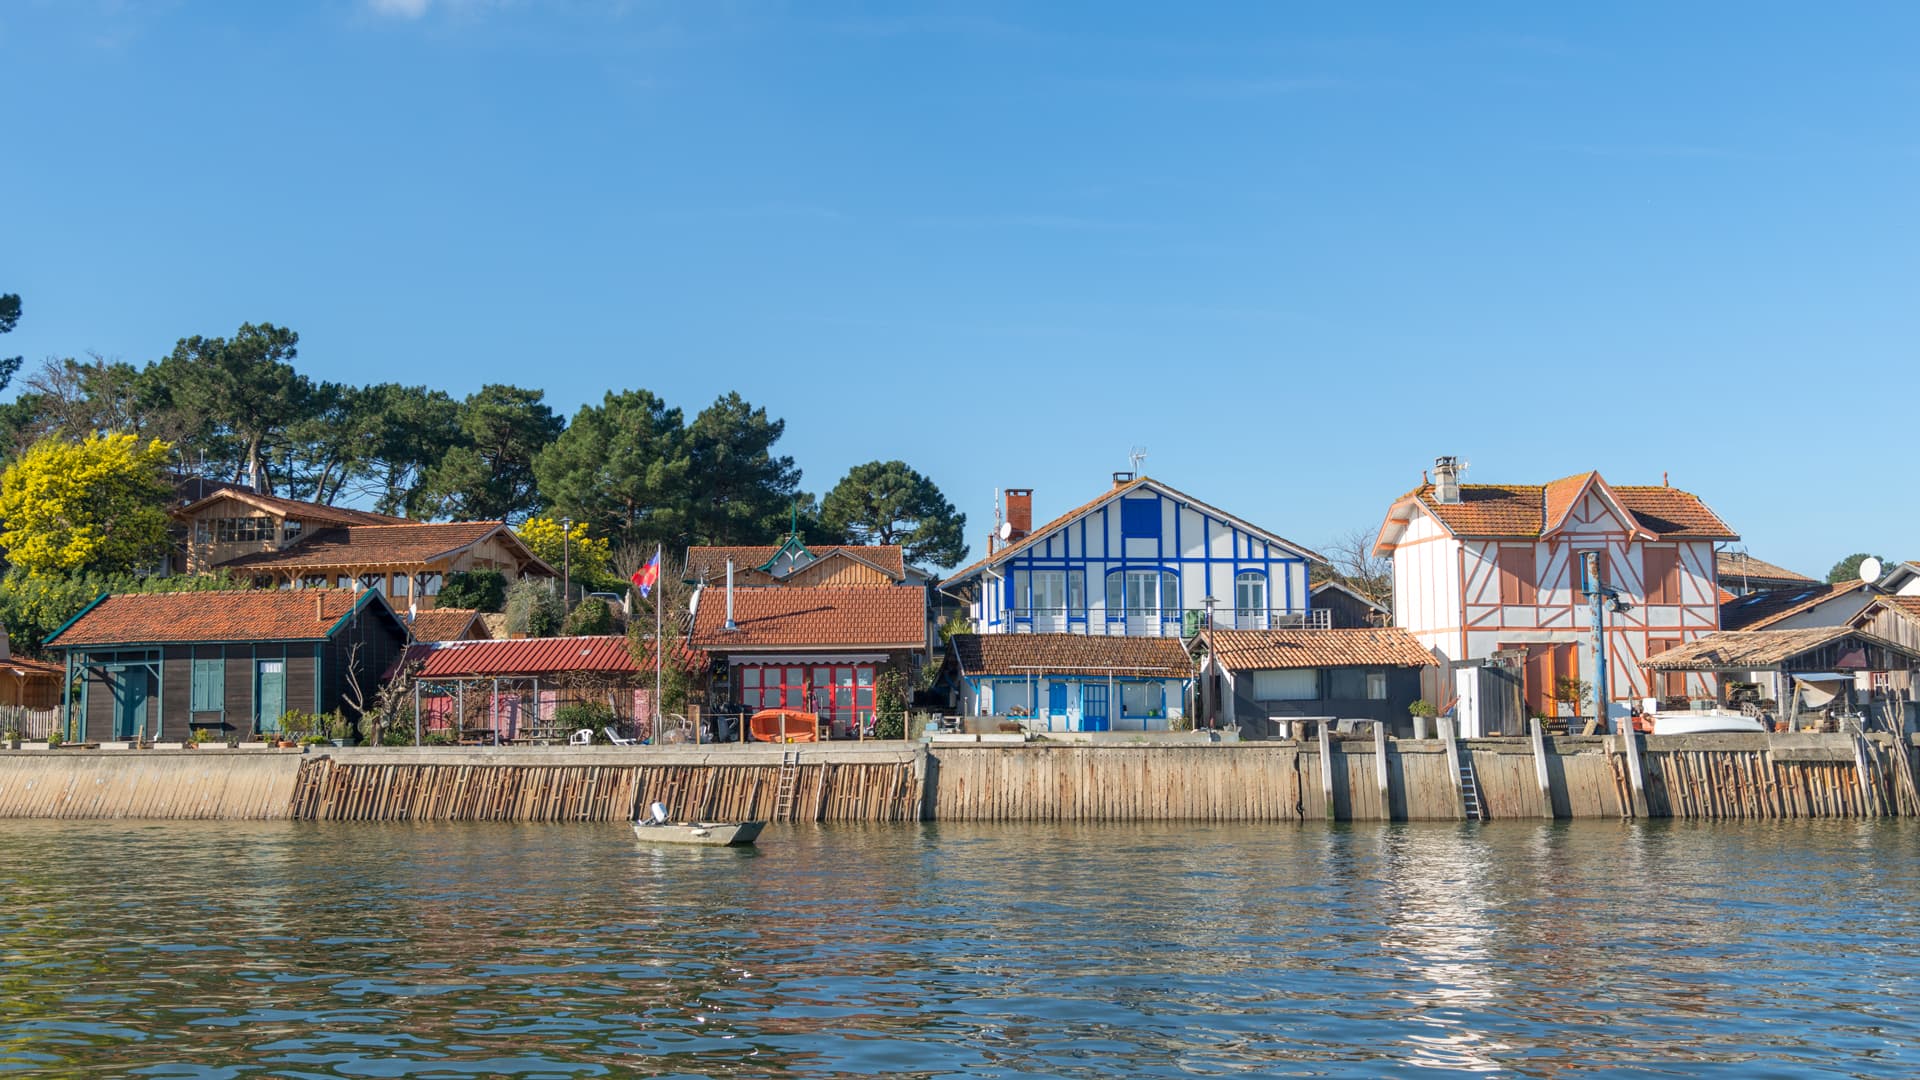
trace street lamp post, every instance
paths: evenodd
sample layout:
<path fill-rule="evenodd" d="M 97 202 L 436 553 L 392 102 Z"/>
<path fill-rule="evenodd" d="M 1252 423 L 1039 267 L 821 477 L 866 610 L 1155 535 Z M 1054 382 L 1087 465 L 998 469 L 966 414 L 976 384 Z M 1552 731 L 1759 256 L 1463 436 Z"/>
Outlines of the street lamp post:
<path fill-rule="evenodd" d="M 1201 686 L 1202 710 L 1206 716 L 1209 729 L 1217 728 L 1218 703 L 1212 689 L 1216 663 L 1212 654 L 1214 646 L 1211 636 L 1213 628 L 1213 609 L 1218 600 L 1209 593 L 1202 601 L 1204 611 L 1203 622 L 1207 652 L 1207 660 Z"/>
<path fill-rule="evenodd" d="M 563 611 L 570 613 L 571 607 L 570 566 L 570 533 L 573 522 L 570 517 L 563 520 Z"/>

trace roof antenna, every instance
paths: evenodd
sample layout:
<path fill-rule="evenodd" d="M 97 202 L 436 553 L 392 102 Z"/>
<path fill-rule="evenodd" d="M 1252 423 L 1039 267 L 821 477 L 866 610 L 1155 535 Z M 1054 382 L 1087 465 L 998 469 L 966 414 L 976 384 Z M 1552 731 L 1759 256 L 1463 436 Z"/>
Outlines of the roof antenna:
<path fill-rule="evenodd" d="M 1146 446 L 1133 446 L 1128 455 L 1132 468 L 1135 477 L 1141 476 L 1141 465 L 1148 455 Z"/>

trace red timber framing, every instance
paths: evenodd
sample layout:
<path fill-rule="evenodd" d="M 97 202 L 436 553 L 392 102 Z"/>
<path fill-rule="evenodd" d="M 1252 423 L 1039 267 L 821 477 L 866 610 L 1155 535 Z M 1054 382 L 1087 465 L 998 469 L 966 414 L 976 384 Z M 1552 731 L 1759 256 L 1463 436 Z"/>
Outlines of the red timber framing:
<path fill-rule="evenodd" d="M 815 713 L 831 725 L 834 738 L 849 738 L 871 730 L 874 713 L 874 686 L 878 665 L 874 663 L 830 663 L 794 662 L 786 663 L 750 663 L 737 666 L 736 679 L 740 701 L 749 712 L 770 708 L 800 709 Z"/>

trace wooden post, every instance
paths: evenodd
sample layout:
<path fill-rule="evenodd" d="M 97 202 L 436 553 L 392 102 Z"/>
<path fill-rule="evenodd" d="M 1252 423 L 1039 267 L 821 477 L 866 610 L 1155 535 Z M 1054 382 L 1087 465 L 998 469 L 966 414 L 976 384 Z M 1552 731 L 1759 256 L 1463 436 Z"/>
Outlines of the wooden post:
<path fill-rule="evenodd" d="M 1649 816 L 1645 793 L 1644 777 L 1636 734 L 1628 722 L 1620 734 L 1622 752 L 1625 756 L 1630 787 L 1630 811 L 1633 817 L 1644 819 Z"/>
<path fill-rule="evenodd" d="M 1552 797 L 1550 775 L 1544 743 L 1544 735 L 1543 726 L 1538 718 L 1530 719 L 1530 738 L 1536 771 L 1536 776 L 1542 800 L 1541 817 L 1551 819 L 1555 816 Z"/>
<path fill-rule="evenodd" d="M 1380 819 L 1389 821 L 1393 819 L 1390 796 L 1390 777 L 1387 756 L 1387 741 L 1384 721 L 1376 721 L 1373 726 L 1374 730 L 1374 740 L 1376 777 L 1380 800 Z"/>
<path fill-rule="evenodd" d="M 1451 787 L 1454 792 L 1453 807 L 1455 819 L 1465 819 L 1464 794 L 1461 773 L 1461 763 L 1452 720 L 1448 717 L 1438 717 L 1439 733 L 1444 745 Z"/>
<path fill-rule="evenodd" d="M 1333 780 L 1332 747 L 1330 728 L 1324 719 L 1319 722 L 1319 735 L 1321 775 L 1325 808 L 1325 820 L 1331 822 L 1336 820 L 1336 810 Z"/>
<path fill-rule="evenodd" d="M 1867 752 L 1864 740 L 1859 734 L 1854 734 L 1849 737 L 1853 747 L 1857 781 L 1862 800 L 1862 816 L 1878 817 L 1880 808 L 1876 790 L 1872 781 L 1867 759 Z"/>

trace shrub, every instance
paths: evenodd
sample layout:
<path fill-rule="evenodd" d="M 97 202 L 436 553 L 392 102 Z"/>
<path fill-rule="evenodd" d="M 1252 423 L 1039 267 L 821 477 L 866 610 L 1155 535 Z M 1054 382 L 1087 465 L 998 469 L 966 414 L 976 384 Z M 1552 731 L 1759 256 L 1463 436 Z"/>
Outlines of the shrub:
<path fill-rule="evenodd" d="M 505 610 L 509 632 L 530 637 L 552 637 L 561 629 L 564 618 L 564 609 L 554 587 L 548 583 L 524 578 L 506 591 Z"/>
<path fill-rule="evenodd" d="M 612 725 L 616 719 L 613 709 L 605 703 L 591 700 L 566 703 L 556 709 L 553 716 L 554 726 L 567 733 L 585 729 L 595 732 L 596 737 L 600 737 L 601 729 Z"/>
<path fill-rule="evenodd" d="M 1437 709 L 1431 702 L 1421 699 L 1411 703 L 1408 709 L 1409 715 L 1413 717 L 1425 717 L 1430 718 L 1437 715 Z"/>
<path fill-rule="evenodd" d="M 311 713 L 299 710 L 289 710 L 280 717 L 277 727 L 279 738 L 298 742 L 319 734 L 323 723 L 322 718 Z"/>
<path fill-rule="evenodd" d="M 503 612 L 509 589 L 503 572 L 491 569 L 480 569 L 455 573 L 448 575 L 436 600 L 438 606 L 453 608 L 469 608 L 491 613 Z"/>
<path fill-rule="evenodd" d="M 566 616 L 564 633 L 569 636 L 603 635 L 615 632 L 614 616 L 610 607 L 604 601 L 591 597 L 584 600 Z"/>

